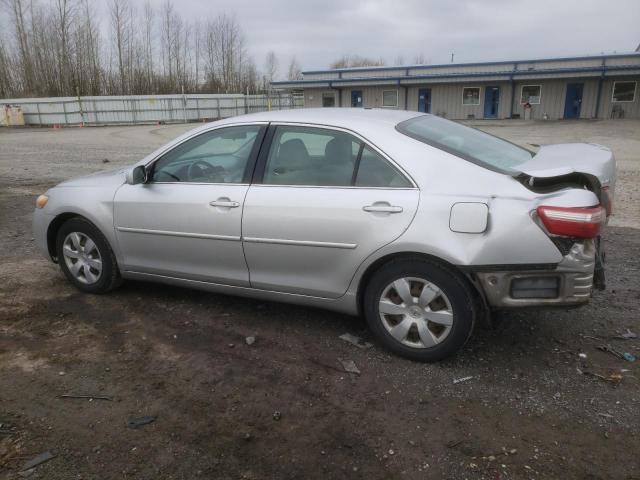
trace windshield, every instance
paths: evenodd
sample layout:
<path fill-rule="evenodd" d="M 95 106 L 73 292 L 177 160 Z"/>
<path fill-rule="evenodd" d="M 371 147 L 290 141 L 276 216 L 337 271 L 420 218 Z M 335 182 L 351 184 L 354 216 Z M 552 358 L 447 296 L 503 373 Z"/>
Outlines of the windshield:
<path fill-rule="evenodd" d="M 495 171 L 511 174 L 518 171 L 517 166 L 531 160 L 533 153 L 507 141 L 467 126 L 432 115 L 425 115 L 399 123 L 396 128 L 400 132 L 415 139 Z"/>

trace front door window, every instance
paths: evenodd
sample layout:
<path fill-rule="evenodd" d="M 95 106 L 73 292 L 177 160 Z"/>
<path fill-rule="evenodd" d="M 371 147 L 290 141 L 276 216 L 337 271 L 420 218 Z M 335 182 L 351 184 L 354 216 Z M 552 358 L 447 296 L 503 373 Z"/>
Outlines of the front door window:
<path fill-rule="evenodd" d="M 151 182 L 231 183 L 239 183 L 243 182 L 249 159 L 261 126 L 255 125 L 223 128 L 204 133 L 177 146 L 155 162 L 150 176 Z"/>

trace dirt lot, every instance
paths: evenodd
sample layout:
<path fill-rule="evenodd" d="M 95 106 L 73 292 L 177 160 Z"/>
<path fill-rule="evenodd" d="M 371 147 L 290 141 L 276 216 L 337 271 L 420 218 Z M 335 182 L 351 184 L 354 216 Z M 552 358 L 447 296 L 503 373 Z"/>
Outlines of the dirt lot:
<path fill-rule="evenodd" d="M 500 314 L 501 323 L 493 330 L 480 328 L 460 356 L 436 365 L 422 365 L 391 356 L 378 346 L 363 351 L 337 338 L 346 331 L 371 340 L 363 320 L 323 311 L 222 296 L 132 281 L 110 295 L 100 296 L 81 295 L 64 280 L 57 267 L 37 254 L 30 234 L 34 197 L 64 178 L 130 163 L 190 127 L 185 126 L 92 128 L 53 130 L 0 130 L 0 442 L 0 478 L 23 478 L 18 472 L 35 456 L 50 450 L 56 457 L 21 475 L 50 479 L 134 478 L 139 479 L 388 478 L 603 478 L 640 479 L 640 361 L 628 362 L 595 348 L 603 343 L 640 357 L 640 339 L 617 338 L 628 329 L 640 335 L 640 121 L 611 122 L 481 123 L 481 127 L 524 145 L 586 140 L 612 146 L 618 158 L 620 170 L 615 220 L 606 235 L 608 288 L 583 309 Z M 342 372 L 337 359 L 353 359 L 361 371 L 359 376 Z M 154 422 L 136 429 L 127 427 L 130 417 L 157 416 Z M 59 398 L 63 394 L 108 396 L 111 400 Z M 249 335 L 257 337 L 253 346 L 244 342 Z"/>

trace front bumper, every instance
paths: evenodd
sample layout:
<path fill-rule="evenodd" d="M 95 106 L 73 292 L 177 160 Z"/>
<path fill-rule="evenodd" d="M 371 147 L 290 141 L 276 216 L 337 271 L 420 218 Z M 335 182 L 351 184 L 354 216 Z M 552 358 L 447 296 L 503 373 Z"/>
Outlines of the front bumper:
<path fill-rule="evenodd" d="M 593 240 L 586 240 L 574 244 L 558 265 L 551 269 L 511 270 L 501 271 L 475 271 L 476 276 L 485 294 L 486 300 L 490 307 L 497 308 L 524 307 L 565 306 L 575 306 L 583 304 L 589 301 L 594 285 L 594 273 L 596 269 L 596 264 L 602 257 L 599 248 L 599 241 Z M 603 275 L 602 270 L 597 273 Z"/>
<path fill-rule="evenodd" d="M 45 256 L 50 259 L 51 259 L 49 252 L 47 240 L 47 232 L 50 224 L 54 217 L 44 212 L 44 209 L 40 209 L 36 208 L 34 211 L 32 225 L 33 236 L 38 250 Z"/>

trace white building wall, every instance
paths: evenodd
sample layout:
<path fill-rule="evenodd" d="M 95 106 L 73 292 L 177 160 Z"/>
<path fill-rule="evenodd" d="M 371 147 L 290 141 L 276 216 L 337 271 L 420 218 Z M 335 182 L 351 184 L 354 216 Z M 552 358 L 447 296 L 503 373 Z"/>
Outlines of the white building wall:
<path fill-rule="evenodd" d="M 524 109 L 521 103 L 521 93 L 523 85 L 541 85 L 541 103 L 532 105 L 531 118 L 537 120 L 547 119 L 554 120 L 563 119 L 568 84 L 583 83 L 583 92 L 580 119 L 603 118 L 611 118 L 614 109 L 621 111 L 624 118 L 640 118 L 640 78 L 637 74 L 603 78 L 599 109 L 596 108 L 600 78 L 589 76 L 581 78 L 526 79 L 513 81 L 514 89 L 512 97 L 512 82 L 503 80 L 477 82 L 470 79 L 448 83 L 438 83 L 426 82 L 421 84 L 401 85 L 360 86 L 356 84 L 349 86 L 340 86 L 339 90 L 322 88 L 307 88 L 304 95 L 306 107 L 322 107 L 322 93 L 336 96 L 335 106 L 351 107 L 351 92 L 355 90 L 363 91 L 363 106 L 367 108 L 383 108 L 382 104 L 383 90 L 393 90 L 398 92 L 398 106 L 393 108 L 404 109 L 406 92 L 406 109 L 416 111 L 418 108 L 418 92 L 420 88 L 431 88 L 431 113 L 455 120 L 473 118 L 480 119 L 484 118 L 485 89 L 490 86 L 499 86 L 500 92 L 498 119 L 510 118 L 512 105 L 513 114 L 525 118 Z M 633 102 L 611 102 L 614 81 L 636 81 L 636 94 Z M 462 101 L 463 87 L 480 87 L 480 105 L 464 105 Z"/>
<path fill-rule="evenodd" d="M 640 76 L 621 76 L 616 78 L 607 78 L 603 80 L 602 92 L 600 102 L 600 110 L 599 114 L 600 118 L 613 118 L 614 109 L 622 111 L 624 118 L 640 118 Z M 615 81 L 636 81 L 635 97 L 633 102 L 612 102 L 613 86 Z"/>

